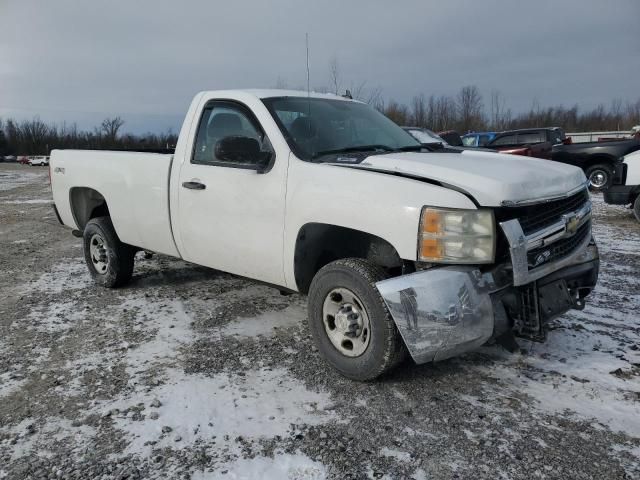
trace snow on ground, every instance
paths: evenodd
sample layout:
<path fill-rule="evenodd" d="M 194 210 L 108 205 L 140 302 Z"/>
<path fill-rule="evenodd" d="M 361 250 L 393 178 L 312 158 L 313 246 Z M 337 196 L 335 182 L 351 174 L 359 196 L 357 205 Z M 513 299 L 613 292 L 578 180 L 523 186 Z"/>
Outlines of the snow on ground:
<path fill-rule="evenodd" d="M 77 301 L 73 300 L 36 306 L 27 314 L 31 324 L 26 328 L 34 328 L 43 331 L 51 332 L 56 331 L 63 331 L 73 327 L 79 322 L 86 320 L 87 313 L 84 308 L 80 307 Z M 13 325 L 17 328 L 24 328 L 24 326 L 18 325 Z"/>
<path fill-rule="evenodd" d="M 50 294 L 59 294 L 64 291 L 84 289 L 93 284 L 88 272 L 84 259 L 78 258 L 68 258 L 54 266 L 51 271 L 45 273 L 39 276 L 39 278 L 22 288 L 21 293 L 34 293 L 38 292 Z"/>
<path fill-rule="evenodd" d="M 53 199 L 49 198 L 47 199 L 24 199 L 10 200 L 2 202 L 2 203 L 9 204 L 51 204 Z"/>
<path fill-rule="evenodd" d="M 121 305 L 113 307 L 141 319 L 146 339 L 138 345 L 129 345 L 122 360 L 126 362 L 130 380 L 135 386 L 134 391 L 114 401 L 99 402 L 95 408 L 102 412 L 125 409 L 140 404 L 149 405 L 158 400 L 160 406 L 153 409 L 155 420 L 147 416 L 144 421 L 133 421 L 128 417 L 115 417 L 117 427 L 127 433 L 130 442 L 126 452 L 148 455 L 151 449 L 166 446 L 181 448 L 216 438 L 218 445 L 225 444 L 224 436 L 249 438 L 268 437 L 286 434 L 291 423 L 317 424 L 330 420 L 332 415 L 322 410 L 330 403 L 327 394 L 311 392 L 289 375 L 286 369 L 251 369 L 241 376 L 222 373 L 211 376 L 187 374 L 181 369 L 170 366 L 180 359 L 182 347 L 194 341 L 195 335 L 190 326 L 192 321 L 179 300 L 159 302 L 142 297 L 124 298 Z M 150 392 L 140 379 L 145 372 L 159 367 L 167 367 L 160 375 L 163 383 Z M 256 329 L 250 323 L 247 328 L 252 332 Z"/>
<path fill-rule="evenodd" d="M 493 395 L 517 399 L 521 393 L 535 399 L 534 407 L 542 413 L 570 415 L 640 438 L 640 281 L 628 264 L 616 263 L 615 255 L 640 255 L 640 236 L 628 234 L 603 222 L 595 221 L 594 235 L 604 256 L 601 260 L 601 270 L 598 285 L 589 297 L 584 311 L 572 310 L 555 321 L 545 344 L 519 340 L 526 354 L 514 355 L 492 348 L 484 349 L 500 358 L 500 362 L 479 369 L 500 380 L 499 388 L 489 387 Z M 607 207 L 599 196 L 594 196 L 594 211 L 603 213 Z M 620 214 L 630 215 L 628 209 L 618 209 Z"/>
<path fill-rule="evenodd" d="M 292 305 L 283 310 L 277 311 L 269 311 L 253 317 L 241 317 L 229 323 L 221 331 L 221 335 L 226 336 L 249 337 L 268 336 L 272 335 L 275 329 L 291 327 L 299 325 L 300 319 L 306 317 L 306 311 L 304 307 L 300 305 Z"/>
<path fill-rule="evenodd" d="M 600 282 L 583 311 L 573 311 L 556 320 L 545 344 L 522 342 L 523 353 L 510 354 L 494 346 L 462 358 L 422 367 L 407 364 L 379 382 L 360 384 L 340 378 L 321 361 L 304 326 L 306 312 L 303 297 L 282 297 L 276 290 L 160 256 L 137 262 L 134 283 L 123 290 L 95 289 L 78 248 L 80 241 L 51 229 L 58 258 L 44 263 L 49 254 L 39 256 L 32 272 L 12 260 L 12 253 L 2 258 L 22 281 L 6 282 L 9 297 L 0 300 L 0 365 L 6 369 L 0 375 L 0 478 L 36 478 L 82 468 L 82 478 L 182 478 L 189 474 L 194 479 L 310 479 L 343 478 L 346 471 L 354 478 L 532 478 L 576 478 L 579 469 L 583 478 L 622 478 L 623 467 L 631 479 L 640 472 L 640 285 L 638 270 L 640 239 L 635 223 L 619 224 L 630 211 L 605 205 L 594 196 L 595 232 L 603 257 Z M 17 222 L 1 240 L 3 249 L 19 253 L 26 237 L 37 247 L 49 237 L 35 238 Z M 30 197 L 18 192 L 0 211 L 34 211 L 44 194 L 44 187 Z M 587 454 L 590 465 L 578 465 Z"/>
<path fill-rule="evenodd" d="M 17 446 L 13 449 L 12 456 L 12 461 L 21 457 L 37 454 L 39 456 L 50 457 L 53 453 L 54 445 L 59 442 L 84 445 L 76 448 L 79 451 L 83 450 L 85 445 L 90 443 L 95 436 L 96 433 L 94 428 L 85 425 L 79 426 L 73 426 L 71 421 L 67 419 L 56 417 L 50 417 L 42 427 L 37 429 L 33 427 L 33 422 L 28 419 L 23 421 L 13 429 L 17 433 L 17 437 L 23 441 L 16 442 Z"/>
<path fill-rule="evenodd" d="M 39 172 L 28 172 L 20 170 L 15 171 L 0 172 L 0 191 L 7 191 L 33 183 L 43 175 Z"/>
<path fill-rule="evenodd" d="M 215 471 L 196 471 L 191 480 L 206 480 L 221 479 L 236 480 L 259 479 L 306 480 L 324 480 L 327 474 L 324 466 L 320 463 L 312 460 L 300 453 L 293 454 L 277 453 L 273 458 L 263 457 L 257 457 L 250 459 L 239 459 Z"/>
<path fill-rule="evenodd" d="M 125 453 L 136 453 L 142 455 L 150 455 L 152 449 L 165 447 L 186 448 L 198 443 L 206 444 L 214 439 L 218 448 L 234 448 L 234 440 L 238 435 L 248 439 L 266 438 L 287 434 L 291 423 L 314 425 L 331 420 L 333 416 L 323 410 L 330 404 L 328 395 L 309 391 L 282 369 L 273 370 L 257 369 L 239 377 L 224 373 L 209 377 L 195 374 L 186 374 L 181 370 L 172 369 L 166 372 L 164 383 L 150 392 L 136 391 L 132 395 L 113 402 L 101 402 L 95 407 L 103 411 L 123 410 L 141 404 L 147 406 L 158 400 L 160 406 L 146 410 L 144 420 L 135 421 L 126 416 L 115 416 L 115 426 L 127 433 L 129 443 Z M 155 411 L 154 420 L 146 416 Z"/>
<path fill-rule="evenodd" d="M 382 456 L 392 457 L 398 460 L 403 462 L 411 460 L 411 455 L 407 452 L 401 451 L 396 449 L 392 449 L 387 447 L 383 447 L 380 452 Z"/>

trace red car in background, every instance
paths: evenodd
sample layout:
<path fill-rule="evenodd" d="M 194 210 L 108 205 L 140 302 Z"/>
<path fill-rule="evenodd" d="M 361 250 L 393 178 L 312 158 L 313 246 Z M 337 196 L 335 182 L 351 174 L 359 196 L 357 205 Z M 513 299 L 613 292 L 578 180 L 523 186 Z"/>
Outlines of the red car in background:
<path fill-rule="evenodd" d="M 552 159 L 552 148 L 554 145 L 571 143 L 570 139 L 567 139 L 563 130 L 558 127 L 544 128 L 526 129 L 506 131 L 499 134 L 490 142 L 485 147 L 500 151 L 500 152 L 546 159 Z"/>

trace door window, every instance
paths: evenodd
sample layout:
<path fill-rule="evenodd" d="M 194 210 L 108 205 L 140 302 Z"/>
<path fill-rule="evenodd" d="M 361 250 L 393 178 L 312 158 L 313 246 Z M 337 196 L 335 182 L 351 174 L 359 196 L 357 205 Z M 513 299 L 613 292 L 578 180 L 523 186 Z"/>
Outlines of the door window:
<path fill-rule="evenodd" d="M 194 151 L 191 163 L 223 166 L 253 168 L 264 158 L 264 154 L 272 153 L 273 151 L 268 139 L 259 127 L 257 122 L 250 113 L 240 106 L 229 103 L 215 103 L 206 107 L 203 111 L 196 136 Z M 216 152 L 216 146 L 219 142 L 228 137 L 247 137 L 258 142 L 260 154 L 256 156 L 254 161 L 241 157 L 235 160 L 227 158 L 219 158 Z"/>
<path fill-rule="evenodd" d="M 516 135 L 514 134 L 512 135 L 506 135 L 502 137 L 498 138 L 492 142 L 492 145 L 498 146 L 507 145 L 512 145 L 517 144 Z"/>
<path fill-rule="evenodd" d="M 539 132 L 523 133 L 518 135 L 518 144 L 530 144 L 541 143 L 546 141 L 546 136 L 544 131 Z"/>

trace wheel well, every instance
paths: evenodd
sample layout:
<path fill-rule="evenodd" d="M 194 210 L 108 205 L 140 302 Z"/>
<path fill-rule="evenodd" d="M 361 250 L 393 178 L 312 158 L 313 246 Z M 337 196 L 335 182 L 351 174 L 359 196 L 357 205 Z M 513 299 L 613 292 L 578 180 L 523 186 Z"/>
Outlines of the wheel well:
<path fill-rule="evenodd" d="M 609 166 L 613 168 L 613 164 L 615 161 L 617 159 L 613 156 L 605 154 L 602 154 L 590 157 L 589 158 L 584 167 L 585 170 L 599 164 L 604 164 Z"/>
<path fill-rule="evenodd" d="M 75 187 L 70 190 L 70 201 L 71 211 L 76 224 L 81 231 L 84 229 L 88 221 L 93 218 L 103 216 L 110 216 L 107 204 L 105 198 L 98 192 L 92 188 L 84 187 Z"/>
<path fill-rule="evenodd" d="M 317 271 L 330 262 L 343 258 L 365 258 L 378 265 L 388 270 L 401 269 L 403 262 L 396 250 L 389 242 L 377 236 L 364 232 L 334 225 L 317 223 L 310 223 L 303 226 L 300 230 L 297 237 L 294 256 L 294 270 L 297 287 L 300 292 L 307 293 L 312 280 Z"/>

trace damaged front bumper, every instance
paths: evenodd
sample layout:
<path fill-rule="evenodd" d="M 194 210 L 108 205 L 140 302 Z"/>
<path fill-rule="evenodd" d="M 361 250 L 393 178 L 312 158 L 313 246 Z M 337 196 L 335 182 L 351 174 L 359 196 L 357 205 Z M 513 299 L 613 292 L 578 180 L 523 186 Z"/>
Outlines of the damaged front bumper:
<path fill-rule="evenodd" d="M 584 308 L 584 298 L 596 284 L 599 267 L 598 248 L 590 237 L 586 242 L 552 268 L 538 269 L 536 274 L 513 271 L 523 267 L 516 263 L 498 266 L 492 270 L 483 272 L 476 266 L 450 266 L 426 270 L 382 281 L 376 284 L 413 359 L 417 364 L 446 359 L 477 348 L 491 339 L 511 331 L 538 341 L 544 338 L 544 323 L 572 308 Z M 522 255 L 521 251 L 512 251 L 512 256 Z M 521 283 L 525 279 L 529 280 L 528 284 Z M 544 270 L 544 277 L 538 274 Z"/>

